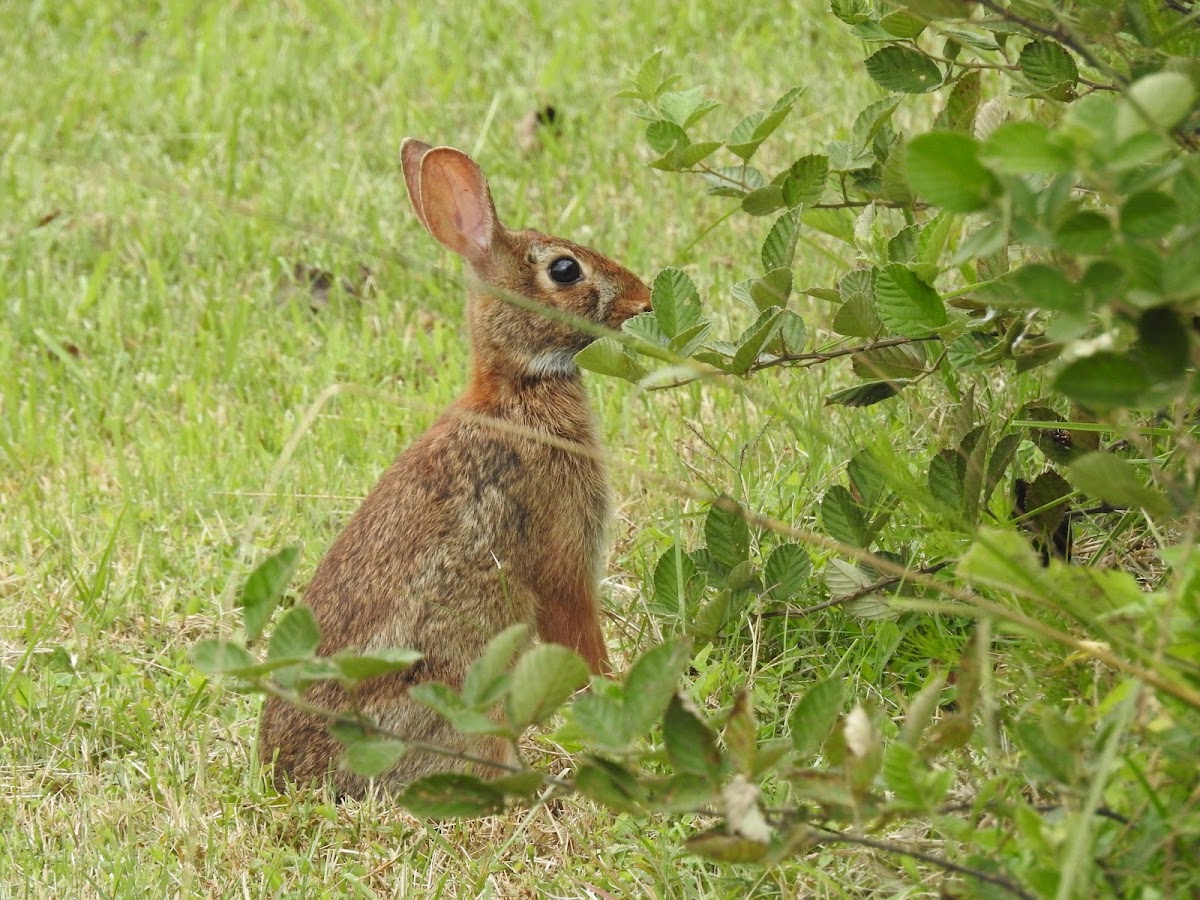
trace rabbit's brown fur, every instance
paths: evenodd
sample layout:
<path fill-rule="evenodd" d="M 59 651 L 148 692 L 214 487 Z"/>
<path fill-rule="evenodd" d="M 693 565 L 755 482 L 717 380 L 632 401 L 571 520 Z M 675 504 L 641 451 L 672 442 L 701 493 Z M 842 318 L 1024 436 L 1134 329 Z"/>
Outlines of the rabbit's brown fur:
<path fill-rule="evenodd" d="M 610 506 L 607 480 L 592 416 L 573 355 L 594 339 L 576 328 L 505 301 L 504 294 L 518 295 L 612 329 L 649 307 L 650 291 L 635 275 L 594 251 L 533 230 L 509 231 L 498 223 L 483 174 L 465 154 L 450 148 L 432 148 L 410 138 L 401 153 L 406 183 L 418 218 L 436 239 L 465 258 L 478 283 L 469 290 L 468 315 L 473 359 L 467 391 L 385 473 L 322 560 L 304 597 L 320 624 L 322 656 L 349 648 L 410 647 L 426 655 L 413 669 L 364 682 L 354 698 L 362 711 L 395 734 L 490 761 L 509 762 L 511 747 L 495 738 L 463 737 L 436 714 L 405 696 L 409 684 L 438 680 L 459 688 L 468 666 L 500 630 L 517 623 L 530 623 L 542 640 L 560 643 L 579 652 L 595 672 L 608 671 L 607 652 L 597 613 L 597 591 Z M 266 701 L 259 736 L 260 760 L 273 763 L 276 785 L 330 775 L 340 794 L 362 795 L 368 782 L 333 765 L 340 750 L 323 721 L 274 698 Z M 457 765 L 454 759 L 413 751 L 380 781 L 395 784 Z M 347 709 L 349 699 L 338 685 L 324 682 L 310 689 L 305 699 L 324 708 Z M 576 260 L 582 278 L 570 284 L 559 284 L 549 269 L 564 258 Z"/>

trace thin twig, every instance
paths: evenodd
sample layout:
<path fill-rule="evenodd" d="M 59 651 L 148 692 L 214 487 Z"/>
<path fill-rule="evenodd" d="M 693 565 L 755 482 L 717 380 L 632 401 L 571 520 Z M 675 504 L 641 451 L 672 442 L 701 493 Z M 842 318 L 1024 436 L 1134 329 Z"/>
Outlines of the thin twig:
<path fill-rule="evenodd" d="M 907 345 L 913 343 L 942 340 L 939 336 L 932 335 L 923 337 L 899 337 L 886 339 L 834 350 L 780 355 L 761 363 L 755 363 L 748 372 L 755 372 L 778 366 L 806 367 L 846 356 L 890 347 Z"/>

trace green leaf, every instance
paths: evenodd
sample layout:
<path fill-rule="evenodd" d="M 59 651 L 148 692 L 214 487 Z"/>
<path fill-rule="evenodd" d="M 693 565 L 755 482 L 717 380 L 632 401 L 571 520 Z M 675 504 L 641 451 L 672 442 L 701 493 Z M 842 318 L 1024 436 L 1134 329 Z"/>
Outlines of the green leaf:
<path fill-rule="evenodd" d="M 875 309 L 881 321 L 895 334 L 910 337 L 926 336 L 931 330 L 946 325 L 947 317 L 945 306 L 936 291 L 917 277 L 912 271 L 898 264 L 889 264 L 882 269 L 875 283 Z"/>
<path fill-rule="evenodd" d="M 771 848 L 771 844 L 714 831 L 689 838 L 686 843 L 687 850 L 705 859 L 726 863 L 749 863 L 761 861 Z"/>
<path fill-rule="evenodd" d="M 760 170 L 750 166 L 736 166 L 722 167 L 718 166 L 704 172 L 702 177 L 710 185 L 708 194 L 718 196 L 729 196 L 741 198 L 749 192 L 764 186 L 765 180 Z"/>
<path fill-rule="evenodd" d="M 299 547 L 287 547 L 270 556 L 257 566 L 247 579 L 235 603 L 242 609 L 245 633 L 248 641 L 257 640 L 269 620 L 293 575 L 299 560 Z"/>
<path fill-rule="evenodd" d="M 991 284 L 980 288 L 977 295 L 990 305 L 1006 308 L 1040 309 L 1058 312 L 1083 312 L 1083 302 L 1074 285 L 1060 269 L 1039 262 L 1023 266 L 1003 276 Z"/>
<path fill-rule="evenodd" d="M 638 362 L 634 353 L 612 337 L 602 337 L 592 342 L 575 356 L 575 361 L 579 367 L 600 374 L 619 378 L 635 383 L 641 380 L 646 375 L 646 369 Z"/>
<path fill-rule="evenodd" d="M 1100 255 L 1106 253 L 1111 245 L 1113 234 L 1108 217 L 1099 212 L 1086 210 L 1070 216 L 1059 225 L 1055 235 L 1059 248 L 1064 252 L 1082 255 Z"/>
<path fill-rule="evenodd" d="M 874 379 L 905 379 L 924 374 L 926 365 L 926 357 L 922 344 L 916 343 L 905 346 L 891 346 L 874 349 L 855 354 L 852 363 L 853 370 L 859 377 Z"/>
<path fill-rule="evenodd" d="M 1083 492 L 1110 504 L 1144 509 L 1156 517 L 1167 517 L 1170 511 L 1166 498 L 1159 490 L 1144 483 L 1131 463 L 1110 453 L 1092 452 L 1079 458 L 1067 469 L 1070 483 Z"/>
<path fill-rule="evenodd" d="M 905 152 L 905 163 L 908 182 L 916 193 L 934 204 L 952 212 L 968 213 L 983 209 L 1001 190 L 994 176 L 979 162 L 980 146 L 972 137 L 961 133 L 944 131 L 933 131 L 918 136 L 907 144 Z"/>
<path fill-rule="evenodd" d="M 696 87 L 687 90 L 662 94 L 658 99 L 658 107 L 667 119 L 685 128 L 690 127 L 718 106 L 719 104 L 705 99 L 703 87 Z"/>
<path fill-rule="evenodd" d="M 783 190 L 781 186 L 775 185 L 769 185 L 747 192 L 742 199 L 742 210 L 753 216 L 763 216 L 768 215 L 778 210 L 785 205 Z"/>
<path fill-rule="evenodd" d="M 824 192 L 829 169 L 829 160 L 827 156 L 819 154 L 813 154 L 802 157 L 794 162 L 790 168 L 782 186 L 784 203 L 791 209 L 802 204 L 808 206 L 819 202 Z"/>
<path fill-rule="evenodd" d="M 720 777 L 722 761 L 715 734 L 699 717 L 685 706 L 677 696 L 672 696 L 666 711 L 664 722 L 664 741 L 668 760 L 677 772 L 696 774 L 714 782 Z"/>
<path fill-rule="evenodd" d="M 1042 568 L 1040 558 L 1025 537 L 1015 531 L 985 528 L 978 532 L 976 540 L 959 562 L 957 570 L 962 577 L 1032 599 L 1043 599 L 1048 592 L 1044 580 L 1046 570 Z"/>
<path fill-rule="evenodd" d="M 226 674 L 254 666 L 254 660 L 244 647 L 233 642 L 211 639 L 206 639 L 195 644 L 191 651 L 191 657 L 194 665 L 203 673 L 209 675 Z"/>
<path fill-rule="evenodd" d="M 772 269 L 762 277 L 751 282 L 749 286 L 750 299 L 761 315 L 771 311 L 773 315 L 788 303 L 793 286 L 793 273 L 791 267 Z M 753 357 L 749 357 L 749 365 L 753 365 L 758 353 L 774 336 L 773 330 L 761 343 L 758 350 Z M 751 336 L 758 337 L 759 323 L 755 324 L 742 339 L 749 340 Z M 740 364 L 735 356 L 735 366 Z"/>
<path fill-rule="evenodd" d="M 682 127 L 676 123 L 664 120 L 656 120 L 647 126 L 645 137 L 646 141 L 655 152 L 661 155 L 666 154 L 678 146 L 685 147 L 690 143 L 688 136 Z"/>
<path fill-rule="evenodd" d="M 848 489 L 840 485 L 835 485 L 826 492 L 821 503 L 821 520 L 825 531 L 838 542 L 861 548 L 865 543 L 866 523 L 864 512 L 856 502 Z"/>
<path fill-rule="evenodd" d="M 1073 164 L 1071 151 L 1057 140 L 1054 132 L 1044 125 L 1027 120 L 1004 123 L 985 141 L 980 150 L 980 156 L 990 169 L 998 173 L 1019 175 L 1034 174 L 1059 174 L 1071 171 Z"/>
<path fill-rule="evenodd" d="M 777 334 L 782 324 L 782 309 L 777 306 L 773 306 L 764 310 L 754 324 L 749 327 L 739 339 L 737 349 L 728 370 L 740 375 L 747 373 L 754 366 L 763 350 Z M 776 270 L 786 273 L 789 283 L 791 278 L 791 270 Z"/>
<path fill-rule="evenodd" d="M 696 287 L 688 275 L 680 269 L 668 267 L 661 270 L 655 277 L 651 292 L 653 314 L 664 334 L 670 338 L 700 323 L 701 313 L 700 298 Z"/>
<path fill-rule="evenodd" d="M 400 741 L 387 740 L 361 739 L 348 744 L 342 758 L 347 768 L 358 775 L 369 778 L 376 778 L 391 769 L 407 751 L 407 745 Z"/>
<path fill-rule="evenodd" d="M 962 515 L 964 510 L 964 494 L 965 462 L 955 449 L 942 449 L 931 459 L 927 477 L 927 483 L 931 499 L 945 510 L 953 514 Z"/>
<path fill-rule="evenodd" d="M 892 44 L 876 52 L 865 61 L 866 70 L 873 80 L 886 89 L 894 92 L 914 94 L 929 92 L 942 84 L 942 75 L 936 64 L 923 54 L 915 50 Z"/>
<path fill-rule="evenodd" d="M 799 761 L 809 759 L 818 752 L 839 719 L 845 701 L 843 680 L 839 679 L 828 679 L 813 686 L 796 705 L 788 716 L 788 726 L 793 748 Z"/>
<path fill-rule="evenodd" d="M 847 465 L 847 473 L 853 490 L 860 499 L 860 505 L 866 509 L 871 509 L 877 506 L 886 494 L 888 483 L 888 477 L 877 454 L 868 447 L 856 452 Z"/>
<path fill-rule="evenodd" d="M 1129 88 L 1128 99 L 1122 98 L 1116 111 L 1115 128 L 1115 139 L 1122 144 L 1133 136 L 1146 130 L 1165 131 L 1181 123 L 1191 110 L 1196 100 L 1196 91 L 1190 78 L 1181 72 L 1161 71 L 1139 79 Z"/>
<path fill-rule="evenodd" d="M 630 740 L 640 738 L 660 719 L 675 693 L 678 680 L 690 663 L 691 647 L 690 641 L 676 637 L 643 653 L 632 666 L 626 680 L 623 722 Z"/>
<path fill-rule="evenodd" d="M 885 381 L 875 381 L 857 385 L 834 392 L 826 397 L 825 405 L 840 405 L 850 407 L 865 407 L 877 404 L 897 395 L 910 381 L 903 379 L 893 379 Z"/>
<path fill-rule="evenodd" d="M 764 272 L 768 273 L 782 269 L 791 270 L 800 228 L 800 210 L 791 209 L 780 216 L 772 226 L 762 247 L 760 255 Z M 785 303 L 778 303 L 781 307 Z"/>
<path fill-rule="evenodd" d="M 854 242 L 854 219 L 848 209 L 806 209 L 802 212 L 801 219 L 802 223 L 814 229 L 822 232 L 853 246 Z"/>
<path fill-rule="evenodd" d="M 1141 404 L 1152 383 L 1141 366 L 1127 356 L 1111 351 L 1100 351 L 1091 355 L 1074 360 L 1062 369 L 1055 380 L 1054 387 L 1077 403 L 1096 411 L 1124 408 L 1136 408 Z"/>
<path fill-rule="evenodd" d="M 411 783 L 399 797 L 400 804 L 416 817 L 426 819 L 459 819 L 480 817 L 501 812 L 504 807 L 504 794 L 478 777 L 457 773 L 442 773 L 425 777 Z"/>
<path fill-rule="evenodd" d="M 884 16 L 880 21 L 882 28 L 891 36 L 906 40 L 915 39 L 926 27 L 927 19 L 903 10 L 898 10 Z"/>
<path fill-rule="evenodd" d="M 481 656 L 472 662 L 463 681 L 462 698 L 470 706 L 489 706 L 502 696 L 509 683 L 509 669 L 516 654 L 528 645 L 530 638 L 530 627 L 524 624 L 518 624 L 506 628 L 490 640 Z"/>
<path fill-rule="evenodd" d="M 269 642 L 267 654 L 268 660 L 291 659 L 300 659 L 310 657 L 314 654 L 320 642 L 319 628 L 312 610 L 304 605 L 297 605 L 286 611 L 275 627 Z"/>
<path fill-rule="evenodd" d="M 747 690 L 743 689 L 738 694 L 723 731 L 723 741 L 729 756 L 736 770 L 746 776 L 752 776 L 757 764 L 758 728 Z"/>
<path fill-rule="evenodd" d="M 589 673 L 586 663 L 574 652 L 558 644 L 544 644 L 535 647 L 522 655 L 513 671 L 511 685 L 507 700 L 507 711 L 510 724 L 518 730 L 540 723 L 555 713 L 565 700 L 588 681 Z"/>
<path fill-rule="evenodd" d="M 730 569 L 749 558 L 750 534 L 748 525 L 740 511 L 740 506 L 730 497 L 722 497 L 713 502 L 705 522 L 705 536 L 707 548 L 716 560 Z"/>
<path fill-rule="evenodd" d="M 408 669 L 422 659 L 424 655 L 418 651 L 400 648 L 386 648 L 367 652 L 352 652 L 346 651 L 335 654 L 330 658 L 342 674 L 353 680 L 361 680 Z"/>
<path fill-rule="evenodd" d="M 866 150 L 880 131 L 890 120 L 901 100 L 897 97 L 886 97 L 871 104 L 859 112 L 852 127 L 851 134 L 851 146 L 859 150 Z"/>
<path fill-rule="evenodd" d="M 934 127 L 940 130 L 958 131 L 969 134 L 973 132 L 975 118 L 978 110 L 982 94 L 981 85 L 981 74 L 979 70 L 972 70 L 967 72 L 955 82 L 945 107 L 935 120 Z"/>
<path fill-rule="evenodd" d="M 1018 66 L 1036 95 L 1050 99 L 1064 101 L 1073 99 L 1079 74 L 1077 65 L 1069 52 L 1056 42 L 1038 39 L 1029 42 L 1022 50 L 1018 59 Z"/>
<path fill-rule="evenodd" d="M 1175 309 L 1163 306 L 1145 310 L 1138 322 L 1138 339 L 1130 352 L 1154 382 L 1170 388 L 1176 381 L 1184 376 L 1190 361 L 1191 345 L 1188 334 L 1189 330 Z"/>
<path fill-rule="evenodd" d="M 1126 235 L 1138 238 L 1156 238 L 1164 236 L 1178 223 L 1180 215 L 1179 206 L 1173 198 L 1159 191 L 1150 190 L 1136 193 L 1127 198 L 1121 208 L 1120 215 L 1120 229 Z"/>
<path fill-rule="evenodd" d="M 576 788 L 585 796 L 618 812 L 640 813 L 640 804 L 645 801 L 645 792 L 635 776 L 617 763 L 594 757 L 577 768 L 575 779 Z"/>
<path fill-rule="evenodd" d="M 454 728 L 464 734 L 511 735 L 511 730 L 501 723 L 496 721 L 476 708 L 466 704 L 461 696 L 449 686 L 440 682 L 424 682 L 411 686 L 408 690 L 408 697 L 428 707 L 449 721 Z M 501 680 L 505 686 L 509 683 L 507 674 Z"/>
<path fill-rule="evenodd" d="M 806 328 L 804 320 L 797 314 L 789 309 L 784 309 L 781 314 L 781 320 L 779 330 L 776 336 L 768 346 L 769 352 L 779 355 L 800 353 L 804 349 L 806 338 Z"/>
<path fill-rule="evenodd" d="M 764 568 L 763 581 L 774 600 L 785 600 L 798 596 L 806 587 L 812 564 L 806 550 L 798 544 L 787 543 L 778 546 L 772 552 Z"/>

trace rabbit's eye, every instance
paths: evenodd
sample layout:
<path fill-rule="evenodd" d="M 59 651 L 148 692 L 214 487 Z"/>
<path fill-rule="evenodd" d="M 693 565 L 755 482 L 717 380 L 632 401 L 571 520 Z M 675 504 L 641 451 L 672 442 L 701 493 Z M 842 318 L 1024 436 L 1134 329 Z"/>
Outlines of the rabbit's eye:
<path fill-rule="evenodd" d="M 548 271 L 552 280 L 560 284 L 569 284 L 579 281 L 583 276 L 582 269 L 576 260 L 567 256 L 556 258 L 550 265 Z"/>

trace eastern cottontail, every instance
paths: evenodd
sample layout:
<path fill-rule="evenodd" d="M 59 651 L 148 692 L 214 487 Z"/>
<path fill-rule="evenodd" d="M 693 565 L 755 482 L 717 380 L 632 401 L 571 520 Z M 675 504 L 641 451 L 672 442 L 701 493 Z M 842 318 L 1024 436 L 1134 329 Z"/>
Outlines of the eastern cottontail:
<path fill-rule="evenodd" d="M 561 318 L 553 319 L 506 301 L 504 295 L 519 295 L 575 317 L 613 328 L 650 307 L 650 291 L 634 274 L 593 250 L 532 230 L 510 231 L 499 223 L 482 170 L 463 152 L 407 139 L 400 150 L 404 177 L 417 217 L 435 239 L 466 259 L 474 276 L 467 308 L 473 359 L 467 390 L 385 473 L 322 560 L 304 597 L 320 624 L 322 656 L 348 648 L 408 647 L 426 654 L 413 669 L 363 682 L 355 695 L 360 710 L 398 735 L 501 763 L 511 760 L 511 746 L 495 738 L 463 737 L 434 712 L 406 697 L 409 685 L 435 680 L 459 687 L 467 669 L 492 637 L 517 622 L 532 625 L 541 639 L 574 648 L 598 674 L 608 670 L 607 652 L 597 613 L 597 589 L 611 502 L 593 419 L 573 356 L 594 339 Z M 274 765 L 276 785 L 330 774 L 339 794 L 361 796 L 367 780 L 333 767 L 341 746 L 328 734 L 326 721 L 269 698 L 263 711 L 259 739 L 260 759 Z M 432 771 L 455 767 L 453 759 L 412 751 L 382 781 L 398 785 Z M 349 700 L 341 687 L 327 681 L 311 688 L 306 699 L 324 708 L 347 709 Z"/>

